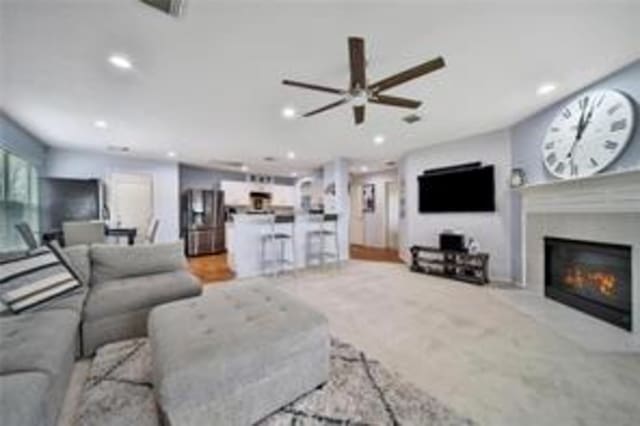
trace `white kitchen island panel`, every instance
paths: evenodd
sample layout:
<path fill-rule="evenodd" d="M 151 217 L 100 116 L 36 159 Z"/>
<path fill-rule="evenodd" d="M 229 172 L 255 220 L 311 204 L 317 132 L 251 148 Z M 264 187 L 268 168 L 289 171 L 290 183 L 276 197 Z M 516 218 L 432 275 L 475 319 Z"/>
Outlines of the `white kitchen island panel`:
<path fill-rule="evenodd" d="M 267 215 L 235 214 L 232 221 L 227 223 L 226 231 L 229 267 L 233 270 L 238 278 L 254 277 L 263 274 L 263 266 L 261 252 L 262 237 L 273 230 L 272 225 L 273 216 Z M 294 266 L 298 268 L 307 268 L 308 232 L 320 229 L 323 225 L 317 217 L 306 214 L 296 214 L 293 229 L 293 244 L 288 240 L 284 241 L 284 257 L 295 263 L 291 265 L 285 265 L 285 269 L 291 270 Z M 267 262 L 274 260 L 281 250 L 280 241 L 265 244 L 265 251 Z M 336 248 L 333 236 L 325 237 L 324 251 L 336 254 Z M 275 231 L 288 234 L 292 232 L 291 223 L 275 224 Z M 320 240 L 317 236 L 312 241 L 311 249 L 315 252 L 320 250 Z M 328 230 L 334 230 L 335 222 L 325 222 L 324 227 Z M 348 253 L 340 253 L 340 260 L 348 259 Z M 335 256 L 327 258 L 326 263 L 335 262 L 337 258 Z M 319 264 L 318 259 L 312 259 L 311 265 Z M 271 271 L 274 265 L 268 265 Z"/>

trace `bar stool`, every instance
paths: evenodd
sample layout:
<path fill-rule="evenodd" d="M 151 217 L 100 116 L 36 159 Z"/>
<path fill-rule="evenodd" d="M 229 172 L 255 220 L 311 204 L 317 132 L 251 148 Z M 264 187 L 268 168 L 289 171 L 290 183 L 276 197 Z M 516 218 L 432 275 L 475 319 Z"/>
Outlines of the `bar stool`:
<path fill-rule="evenodd" d="M 268 266 L 273 264 L 273 275 L 277 275 L 285 270 L 285 265 L 291 265 L 295 274 L 296 265 L 295 254 L 295 215 L 273 215 L 269 224 L 269 228 L 261 237 L 261 267 L 262 271 L 265 275 L 269 275 Z M 286 255 L 286 244 L 291 243 L 291 257 L 289 260 Z M 290 228 L 289 232 L 282 231 L 282 227 L 276 229 L 276 225 L 282 225 L 289 224 Z M 266 252 L 271 250 L 276 255 L 270 260 Z"/>
<path fill-rule="evenodd" d="M 306 261 L 307 267 L 315 259 L 319 260 L 320 265 L 324 267 L 327 259 L 335 259 L 336 266 L 339 266 L 340 258 L 338 231 L 338 214 L 325 214 L 323 215 L 318 215 L 311 220 L 319 223 L 319 228 L 311 230 L 307 232 L 306 249 Z M 326 251 L 326 239 L 330 237 L 333 241 L 335 251 Z M 316 251 L 314 248 L 314 243 L 318 243 L 319 247 Z"/>

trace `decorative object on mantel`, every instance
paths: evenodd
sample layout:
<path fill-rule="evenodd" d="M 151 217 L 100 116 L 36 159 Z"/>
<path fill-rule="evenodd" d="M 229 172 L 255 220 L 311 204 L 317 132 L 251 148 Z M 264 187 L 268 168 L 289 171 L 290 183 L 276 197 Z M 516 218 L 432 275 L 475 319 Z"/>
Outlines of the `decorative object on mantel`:
<path fill-rule="evenodd" d="M 410 270 L 414 272 L 420 272 L 481 285 L 489 284 L 488 271 L 489 253 L 476 253 L 474 254 L 461 251 L 443 250 L 434 247 L 418 246 L 413 246 L 409 249 L 412 255 L 412 261 Z"/>
<path fill-rule="evenodd" d="M 259 422 L 256 426 L 278 426 L 322 424 L 416 425 L 453 426 L 472 426 L 476 423 L 459 415 L 436 399 L 414 386 L 402 381 L 400 377 L 388 371 L 382 364 L 348 344 L 332 338 L 329 382 L 321 388 L 302 397 Z M 154 397 L 153 384 L 151 378 L 151 352 L 147 337 L 113 343 L 100 348 L 92 362 L 88 378 L 81 395 L 75 419 L 75 426 L 101 426 L 126 425 L 159 426 L 160 420 Z"/>
<path fill-rule="evenodd" d="M 542 158 L 547 171 L 556 177 L 563 179 L 590 176 L 600 172 L 608 167 L 622 154 L 632 135 L 634 127 L 634 109 L 631 99 L 623 93 L 615 90 L 596 90 L 581 94 L 568 103 L 553 120 L 542 143 Z"/>
<path fill-rule="evenodd" d="M 526 183 L 526 175 L 524 170 L 520 168 L 513 168 L 511 171 L 510 182 L 510 186 L 513 188 L 518 188 L 524 186 Z"/>
<path fill-rule="evenodd" d="M 480 248 L 479 244 L 476 239 L 472 238 L 474 237 L 469 237 L 466 247 L 469 254 L 476 254 L 479 252 Z"/>
<path fill-rule="evenodd" d="M 362 187 L 363 201 L 362 206 L 363 204 L 363 213 L 375 213 L 375 184 L 364 184 Z"/>

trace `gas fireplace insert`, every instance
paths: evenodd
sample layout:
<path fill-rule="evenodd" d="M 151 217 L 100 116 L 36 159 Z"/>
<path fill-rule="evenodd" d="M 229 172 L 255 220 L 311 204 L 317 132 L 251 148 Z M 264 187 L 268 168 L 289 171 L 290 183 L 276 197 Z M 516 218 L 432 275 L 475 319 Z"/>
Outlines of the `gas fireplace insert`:
<path fill-rule="evenodd" d="M 631 246 L 547 237 L 544 239 L 545 249 L 545 296 L 630 331 L 632 322 L 632 305 Z"/>

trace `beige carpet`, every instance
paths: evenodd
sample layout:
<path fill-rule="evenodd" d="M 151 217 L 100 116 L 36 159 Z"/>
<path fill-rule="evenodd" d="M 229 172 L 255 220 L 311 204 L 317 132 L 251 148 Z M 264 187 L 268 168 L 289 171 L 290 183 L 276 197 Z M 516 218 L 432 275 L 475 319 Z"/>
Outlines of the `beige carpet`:
<path fill-rule="evenodd" d="M 546 323 L 525 314 L 506 301 L 505 293 L 520 290 L 480 287 L 408 272 L 405 265 L 352 261 L 338 270 L 312 271 L 274 279 L 255 279 L 267 285 L 275 285 L 314 306 L 329 317 L 332 334 L 359 347 L 387 367 L 463 415 L 485 425 L 581 425 L 636 425 L 640 416 L 640 355 L 607 353 L 591 351 L 556 332 Z M 88 370 L 86 363 L 78 366 L 61 425 L 75 409 L 76 396 Z M 233 281 L 223 285 L 242 285 L 242 281 Z M 205 291 L 215 291 L 216 286 L 208 286 Z"/>
<path fill-rule="evenodd" d="M 504 301 L 503 293 L 523 290 L 481 287 L 408 272 L 404 265 L 354 261 L 337 271 L 311 272 L 292 277 L 264 280 L 266 285 L 276 285 L 321 310 L 329 317 L 332 334 L 358 346 L 387 366 L 460 413 L 486 425 L 637 425 L 640 418 L 640 355 L 593 352 L 553 331 L 549 326 L 523 313 Z"/>

